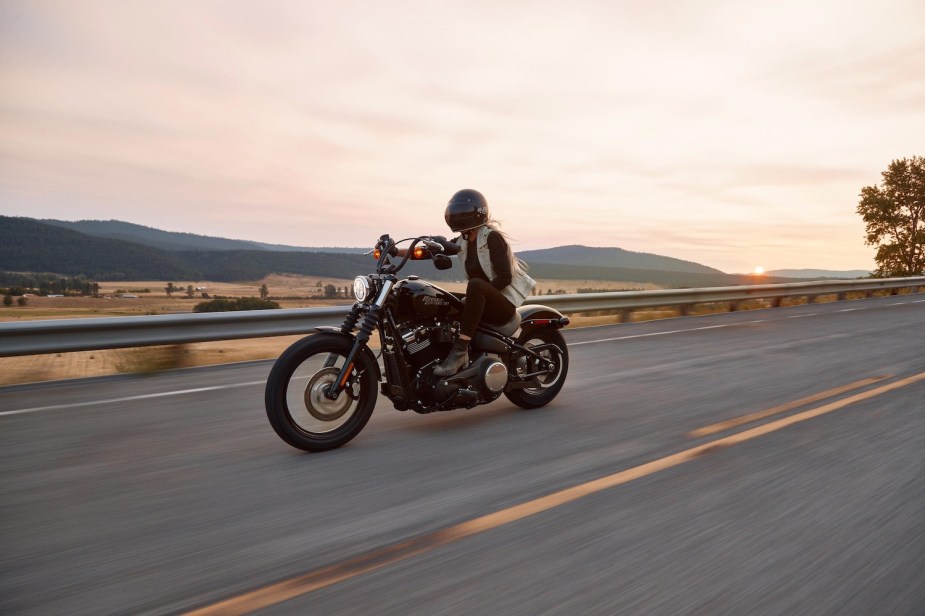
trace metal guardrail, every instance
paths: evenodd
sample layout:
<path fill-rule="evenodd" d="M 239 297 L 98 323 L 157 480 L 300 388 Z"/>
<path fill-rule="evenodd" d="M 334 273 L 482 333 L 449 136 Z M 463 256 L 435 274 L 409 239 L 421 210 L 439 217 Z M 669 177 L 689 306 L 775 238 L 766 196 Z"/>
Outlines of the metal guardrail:
<path fill-rule="evenodd" d="M 860 292 L 867 294 L 882 290 L 895 291 L 899 289 L 925 287 L 925 276 L 902 278 L 816 281 L 780 284 L 748 285 L 725 287 L 656 290 L 604 293 L 594 293 L 531 297 L 526 303 L 545 304 L 567 313 L 586 312 L 605 310 L 634 310 L 648 308 L 679 306 L 683 308 L 698 304 L 721 302 L 737 303 L 752 300 L 769 299 L 776 300 L 774 306 L 780 306 L 779 300 L 788 297 L 807 297 L 811 299 L 826 295 L 837 295 L 839 300 L 845 300 L 847 293 Z"/>
<path fill-rule="evenodd" d="M 319 326 L 340 324 L 350 307 L 335 307 L 106 318 L 90 318 L 0 323 L 0 357 L 173 344 L 304 334 Z M 925 286 L 925 277 L 844 281 L 824 281 L 691 289 L 678 289 L 538 296 L 529 297 L 525 303 L 547 305 L 568 314 L 606 310 L 623 311 L 662 307 L 681 307 L 682 311 L 695 304 L 726 302 L 737 303 L 750 300 L 773 299 L 778 306 L 780 299 L 787 297 L 815 297 L 834 294 L 844 300 L 847 293 L 888 290 L 894 292 L 908 287 L 919 293 Z"/>

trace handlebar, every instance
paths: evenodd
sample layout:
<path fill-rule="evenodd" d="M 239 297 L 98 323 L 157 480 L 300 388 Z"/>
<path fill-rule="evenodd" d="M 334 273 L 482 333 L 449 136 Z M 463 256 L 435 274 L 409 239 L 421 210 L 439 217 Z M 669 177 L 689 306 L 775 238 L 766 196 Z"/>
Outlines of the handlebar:
<path fill-rule="evenodd" d="M 422 236 L 394 241 L 387 234 L 380 237 L 373 252 L 380 251 L 377 261 L 377 272 L 383 274 L 394 274 L 403 268 L 409 259 L 422 259 L 429 258 L 438 262 L 437 257 L 441 257 L 449 264 L 448 255 L 459 253 L 458 247 L 441 236 Z M 405 248 L 398 248 L 397 244 L 411 240 L 411 244 Z M 419 244 L 423 244 L 425 250 L 417 255 L 415 250 Z M 389 257 L 400 257 L 401 261 L 396 264 L 390 262 Z M 452 248 L 457 248 L 454 252 Z M 438 264 L 438 268 L 443 268 Z"/>

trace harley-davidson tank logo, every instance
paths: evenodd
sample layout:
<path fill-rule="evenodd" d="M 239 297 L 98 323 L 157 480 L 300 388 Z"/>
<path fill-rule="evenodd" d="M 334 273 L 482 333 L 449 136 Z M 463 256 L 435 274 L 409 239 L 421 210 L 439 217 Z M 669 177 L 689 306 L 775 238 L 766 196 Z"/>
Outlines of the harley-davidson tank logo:
<path fill-rule="evenodd" d="M 431 306 L 435 305 L 438 306 L 444 306 L 449 305 L 448 301 L 438 297 L 426 296 L 422 298 L 422 302 L 424 305 Z"/>

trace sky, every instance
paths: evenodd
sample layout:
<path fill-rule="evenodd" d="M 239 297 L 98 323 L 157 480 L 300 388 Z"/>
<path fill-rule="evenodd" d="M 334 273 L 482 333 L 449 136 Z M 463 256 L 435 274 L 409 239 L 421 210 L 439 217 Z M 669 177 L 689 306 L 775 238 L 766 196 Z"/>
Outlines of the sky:
<path fill-rule="evenodd" d="M 452 193 L 464 187 L 482 191 L 517 251 L 572 244 L 614 246 L 694 261 L 729 272 L 787 268 L 873 269 L 875 248 L 864 244 L 864 225 L 855 210 L 861 187 L 877 184 L 891 160 L 925 155 L 925 3 L 921 0 L 778 0 L 606 1 L 274 0 L 0 1 L 0 214 L 69 220 L 117 219 L 167 230 L 302 246 L 369 246 L 383 233 L 399 236 L 446 233 L 443 210 Z"/>

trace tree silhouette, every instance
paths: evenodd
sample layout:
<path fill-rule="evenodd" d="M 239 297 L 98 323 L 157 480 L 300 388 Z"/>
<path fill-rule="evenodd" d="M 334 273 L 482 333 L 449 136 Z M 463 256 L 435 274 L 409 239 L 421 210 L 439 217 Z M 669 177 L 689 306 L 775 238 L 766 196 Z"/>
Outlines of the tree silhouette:
<path fill-rule="evenodd" d="M 856 211 L 862 216 L 866 226 L 866 244 L 879 246 L 875 257 L 878 267 L 873 275 L 882 277 L 922 275 L 925 268 L 925 157 L 914 156 L 910 159 L 894 160 L 882 174 L 883 180 L 880 186 L 868 186 L 861 189 L 861 199 Z"/>

